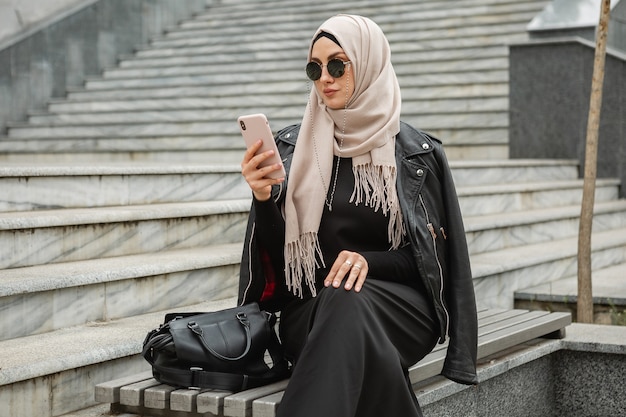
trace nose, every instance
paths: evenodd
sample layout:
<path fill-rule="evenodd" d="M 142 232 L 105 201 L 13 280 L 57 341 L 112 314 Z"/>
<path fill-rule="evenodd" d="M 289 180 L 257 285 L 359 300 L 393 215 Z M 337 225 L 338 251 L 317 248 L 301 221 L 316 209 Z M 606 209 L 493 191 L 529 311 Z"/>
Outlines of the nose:
<path fill-rule="evenodd" d="M 327 67 L 327 65 L 323 65 L 321 66 L 322 70 L 320 78 L 320 81 L 325 83 L 326 82 L 331 82 L 335 79 L 329 74 Z"/>

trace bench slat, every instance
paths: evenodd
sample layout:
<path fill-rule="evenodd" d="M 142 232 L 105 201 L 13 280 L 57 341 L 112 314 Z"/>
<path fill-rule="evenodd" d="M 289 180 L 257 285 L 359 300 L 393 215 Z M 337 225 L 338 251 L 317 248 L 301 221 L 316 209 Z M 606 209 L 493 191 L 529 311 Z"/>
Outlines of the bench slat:
<path fill-rule="evenodd" d="M 252 415 L 252 404 L 254 400 L 283 390 L 287 387 L 288 380 L 284 380 L 275 383 L 237 393 L 225 398 L 224 405 L 224 415 L 230 417 L 248 417 Z"/>
<path fill-rule="evenodd" d="M 152 378 L 152 371 L 147 371 L 142 373 L 133 375 L 98 384 L 95 388 L 95 401 L 103 403 L 115 403 L 120 402 L 120 388 L 127 385 Z"/>
<path fill-rule="evenodd" d="M 165 384 L 161 384 L 156 386 L 145 389 L 144 394 L 144 403 L 145 407 L 153 409 L 164 409 L 169 408 L 170 402 L 170 393 L 174 391 L 178 388 Z"/>
<path fill-rule="evenodd" d="M 218 390 L 209 390 L 206 392 L 204 392 L 198 395 L 196 399 L 197 405 L 197 411 L 200 413 L 212 413 L 216 415 L 223 415 L 223 410 L 224 398 L 232 394 L 230 392 Z"/>
<path fill-rule="evenodd" d="M 173 391 L 170 395 L 170 409 L 176 411 L 195 412 L 197 408 L 197 396 L 206 390 L 180 389 Z"/>
<path fill-rule="evenodd" d="M 142 381 L 122 387 L 120 390 L 120 404 L 132 406 L 143 406 L 143 402 L 144 394 L 145 389 L 160 385 L 160 382 L 153 378 Z"/>
<path fill-rule="evenodd" d="M 284 390 L 265 397 L 260 398 L 254 401 L 252 407 L 252 415 L 255 417 L 274 417 L 284 394 Z"/>
<path fill-rule="evenodd" d="M 551 313 L 542 316 L 530 321 L 519 323 L 508 328 L 504 328 L 487 335 L 479 341 L 478 350 L 478 357 L 482 358 L 524 342 L 547 335 L 564 328 L 571 323 L 571 313 Z"/>

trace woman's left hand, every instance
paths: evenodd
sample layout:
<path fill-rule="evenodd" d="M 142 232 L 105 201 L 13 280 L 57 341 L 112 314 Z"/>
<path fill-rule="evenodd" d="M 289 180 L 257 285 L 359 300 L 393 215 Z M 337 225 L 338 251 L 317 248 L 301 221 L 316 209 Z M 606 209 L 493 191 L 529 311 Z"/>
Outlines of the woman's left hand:
<path fill-rule="evenodd" d="M 324 281 L 325 287 L 333 286 L 335 288 L 339 288 L 342 282 L 345 280 L 344 288 L 349 291 L 353 288 L 355 292 L 359 292 L 361 289 L 367 276 L 368 268 L 366 259 L 358 253 L 344 250 L 340 252 L 332 266 L 330 271 Z"/>

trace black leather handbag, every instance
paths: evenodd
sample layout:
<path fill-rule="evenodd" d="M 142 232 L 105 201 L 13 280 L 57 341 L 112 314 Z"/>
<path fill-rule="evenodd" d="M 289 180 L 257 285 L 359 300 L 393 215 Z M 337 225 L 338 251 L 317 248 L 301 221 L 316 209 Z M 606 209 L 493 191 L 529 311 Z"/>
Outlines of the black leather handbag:
<path fill-rule="evenodd" d="M 142 355 L 151 364 L 154 378 L 164 384 L 188 388 L 207 388 L 227 390 L 235 392 L 281 380 L 289 376 L 289 367 L 275 331 L 276 315 L 260 310 L 258 304 L 252 303 L 233 308 L 209 313 L 169 313 L 160 327 L 148 333 L 144 341 Z"/>

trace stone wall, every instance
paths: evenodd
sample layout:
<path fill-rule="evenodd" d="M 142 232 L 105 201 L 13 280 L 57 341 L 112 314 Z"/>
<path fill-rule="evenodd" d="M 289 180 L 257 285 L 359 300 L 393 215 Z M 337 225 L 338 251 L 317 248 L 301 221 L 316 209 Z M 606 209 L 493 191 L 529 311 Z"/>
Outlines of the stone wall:
<path fill-rule="evenodd" d="M 479 363 L 478 370 L 479 385 L 467 387 L 438 377 L 417 387 L 418 399 L 424 411 L 424 417 L 445 417 L 453 415 L 472 417 L 532 417 L 536 416 L 573 417 L 592 417 L 621 416 L 626 408 L 626 391 L 623 377 L 626 372 L 626 328 L 621 326 L 592 325 L 575 323 L 567 327 L 565 338 L 560 340 L 536 339 L 487 358 Z"/>
<path fill-rule="evenodd" d="M 51 2 L 43 2 L 56 12 L 39 20 L 33 18 L 29 24 L 24 24 L 23 31 L 17 34 L 12 33 L 0 45 L 0 134 L 4 133 L 8 122 L 23 121 L 29 109 L 42 109 L 50 98 L 64 96 L 67 87 L 81 86 L 86 76 L 100 74 L 103 68 L 115 65 L 118 55 L 131 53 L 135 47 L 162 33 L 167 28 L 205 8 L 210 0 L 94 0 L 83 1 L 57 0 L 52 2 L 59 10 L 52 8 Z M 8 7 L 3 7 L 4 20 L 10 21 L 13 17 L 4 12 L 18 16 Z"/>
<path fill-rule="evenodd" d="M 594 43 L 578 38 L 567 38 L 551 40 L 540 40 L 510 46 L 510 124 L 509 131 L 511 158 L 562 158 L 579 160 L 583 172 L 586 136 L 594 56 Z M 605 74 L 599 136 L 598 165 L 598 178 L 620 178 L 622 184 L 626 184 L 626 110 L 626 54 L 611 49 L 606 55 Z M 626 187 L 622 186 L 620 193 L 621 197 L 626 197 Z"/>

